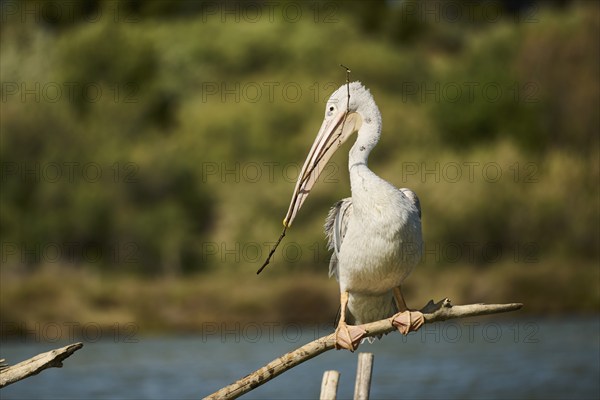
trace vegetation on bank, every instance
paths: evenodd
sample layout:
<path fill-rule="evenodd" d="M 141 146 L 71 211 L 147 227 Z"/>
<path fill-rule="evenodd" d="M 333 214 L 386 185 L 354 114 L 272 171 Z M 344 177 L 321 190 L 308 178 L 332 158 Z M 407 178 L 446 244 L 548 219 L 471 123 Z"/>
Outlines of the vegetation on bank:
<path fill-rule="evenodd" d="M 0 120 L 2 179 L 0 222 L 2 245 L 0 314 L 3 322 L 67 320 L 88 321 L 137 321 L 144 330 L 194 330 L 205 320 L 282 319 L 309 310 L 317 321 L 327 321 L 338 305 L 335 283 L 326 279 L 328 256 L 321 227 L 329 205 L 350 194 L 344 149 L 334 158 L 263 277 L 253 276 L 279 232 L 297 171 L 321 122 L 325 99 L 345 81 L 340 61 L 352 68 L 352 77 L 370 88 L 383 114 L 383 137 L 371 156 L 371 168 L 396 186 L 413 188 L 421 199 L 426 250 L 423 264 L 408 281 L 410 296 L 424 301 L 437 295 L 455 297 L 457 301 L 524 301 L 531 312 L 598 311 L 599 209 L 599 7 L 594 2 L 570 4 L 557 8 L 538 6 L 518 23 L 507 8 L 493 23 L 477 17 L 452 23 L 426 13 L 414 15 L 394 2 L 382 2 L 366 11 L 359 5 L 338 6 L 332 20 L 314 19 L 311 13 L 293 23 L 276 14 L 273 19 L 229 21 L 195 8 L 186 11 L 165 4 L 126 10 L 133 19 L 109 19 L 112 2 L 106 2 L 102 19 L 78 19 L 79 8 L 71 21 L 8 17 L 0 30 L 2 89 Z"/>

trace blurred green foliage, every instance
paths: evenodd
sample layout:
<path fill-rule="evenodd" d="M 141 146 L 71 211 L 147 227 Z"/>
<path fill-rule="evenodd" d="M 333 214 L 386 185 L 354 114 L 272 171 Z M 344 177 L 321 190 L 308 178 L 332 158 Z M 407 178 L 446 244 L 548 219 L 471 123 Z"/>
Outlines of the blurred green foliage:
<path fill-rule="evenodd" d="M 56 243 L 60 262 L 104 270 L 170 275 L 215 269 L 256 269 L 268 252 L 268 242 L 276 238 L 293 188 L 294 169 L 283 167 L 301 163 L 319 126 L 326 98 L 345 80 L 340 61 L 352 68 L 352 77 L 370 88 L 381 110 L 384 123 L 382 141 L 372 155 L 371 168 L 395 185 L 412 187 L 421 198 L 425 239 L 434 249 L 449 243 L 492 243 L 519 263 L 564 260 L 566 269 L 574 263 L 592 264 L 598 262 L 599 30 L 599 16 L 597 3 L 549 6 L 512 10 L 495 1 L 497 19 L 490 23 L 478 4 L 473 15 L 450 22 L 419 4 L 439 5 L 445 2 L 322 2 L 302 3 L 303 17 L 291 22 L 280 14 L 286 3 L 277 3 L 272 20 L 264 10 L 261 19 L 235 18 L 245 7 L 237 3 L 232 14 L 222 14 L 220 2 L 161 1 L 137 2 L 88 1 L 84 2 L 23 2 L 4 9 L 0 34 L 2 93 L 0 118 L 2 177 L 0 231 L 3 243 L 3 268 L 34 269 L 52 257 L 36 255 Z M 328 261 L 321 227 L 329 205 L 349 193 L 345 150 L 335 156 L 330 179 L 316 187 L 287 238 L 304 250 L 304 257 L 280 256 L 275 262 L 297 268 L 324 269 Z M 477 250 L 475 256 L 461 261 L 477 268 L 491 264 L 490 259 Z M 424 259 L 427 264 L 445 265 L 449 258 L 438 255 Z M 44 15 L 49 3 L 72 13 Z M 99 259 L 81 254 L 81 249 L 99 252 Z M 22 13 L 19 7 L 38 10 L 40 16 Z M 75 257 L 64 249 L 73 242 Z"/>

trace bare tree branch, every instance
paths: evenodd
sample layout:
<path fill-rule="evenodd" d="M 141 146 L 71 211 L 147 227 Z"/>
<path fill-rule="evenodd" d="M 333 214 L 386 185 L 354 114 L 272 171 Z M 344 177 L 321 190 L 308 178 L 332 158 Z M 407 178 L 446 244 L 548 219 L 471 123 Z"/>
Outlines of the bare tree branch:
<path fill-rule="evenodd" d="M 20 363 L 0 369 L 0 388 L 39 373 L 45 369 L 53 367 L 62 367 L 62 362 L 76 351 L 83 347 L 83 343 L 78 342 L 58 349 L 52 350 L 48 352 L 42 353 Z"/>
<path fill-rule="evenodd" d="M 222 399 L 234 399 L 265 383 L 286 371 L 335 347 L 335 336 L 333 333 L 315 340 L 272 361 L 268 364 L 252 373 L 206 397 L 205 400 Z M 424 314 L 425 323 L 430 323 L 452 319 L 507 312 L 519 309 L 524 305 L 520 303 L 498 304 L 477 304 L 453 306 L 447 298 L 437 303 L 431 301 L 420 311 Z M 388 333 L 396 330 L 389 319 L 385 319 L 360 326 L 367 332 L 366 337 L 374 336 Z"/>

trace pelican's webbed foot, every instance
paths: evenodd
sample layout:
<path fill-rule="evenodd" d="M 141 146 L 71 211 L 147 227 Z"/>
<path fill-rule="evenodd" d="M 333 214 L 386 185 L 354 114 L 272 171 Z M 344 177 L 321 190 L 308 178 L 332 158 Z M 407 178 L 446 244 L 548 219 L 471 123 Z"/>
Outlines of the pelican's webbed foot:
<path fill-rule="evenodd" d="M 342 321 L 340 321 L 337 328 L 336 327 L 335 336 L 336 341 L 335 348 L 338 349 L 346 349 L 354 352 L 358 347 L 363 338 L 366 333 L 364 329 L 359 326 L 353 325 L 349 325 Z"/>
<path fill-rule="evenodd" d="M 404 300 L 400 286 L 393 289 L 393 295 L 399 312 L 390 318 L 392 325 L 396 327 L 401 334 L 406 335 L 410 332 L 418 330 L 425 322 L 422 312 L 409 310 Z"/>
<path fill-rule="evenodd" d="M 396 327 L 401 334 L 406 335 L 410 332 L 418 330 L 425 322 L 423 314 L 419 311 L 415 311 L 405 310 L 407 311 L 400 312 L 396 314 L 390 318 L 392 325 Z"/>

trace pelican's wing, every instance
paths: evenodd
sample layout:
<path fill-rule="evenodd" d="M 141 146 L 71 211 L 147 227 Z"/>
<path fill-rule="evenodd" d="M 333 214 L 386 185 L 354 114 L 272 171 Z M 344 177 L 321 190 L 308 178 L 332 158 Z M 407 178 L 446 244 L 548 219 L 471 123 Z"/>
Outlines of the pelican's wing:
<path fill-rule="evenodd" d="M 353 210 L 351 198 L 345 198 L 345 199 L 338 201 L 331 209 L 326 219 L 325 226 L 325 230 L 328 240 L 328 250 L 334 249 L 330 262 L 329 271 L 329 277 L 335 275 L 338 280 L 338 272 L 337 268 L 338 260 L 338 256 L 347 228 L 349 220 Z"/>
<path fill-rule="evenodd" d="M 400 190 L 413 204 L 416 208 L 418 212 L 419 218 L 421 218 L 421 211 L 420 202 L 415 192 L 407 188 L 402 188 L 398 190 Z"/>

